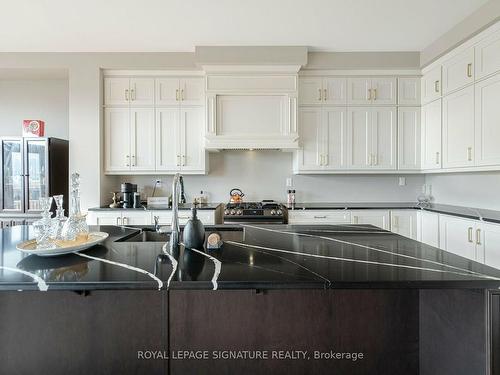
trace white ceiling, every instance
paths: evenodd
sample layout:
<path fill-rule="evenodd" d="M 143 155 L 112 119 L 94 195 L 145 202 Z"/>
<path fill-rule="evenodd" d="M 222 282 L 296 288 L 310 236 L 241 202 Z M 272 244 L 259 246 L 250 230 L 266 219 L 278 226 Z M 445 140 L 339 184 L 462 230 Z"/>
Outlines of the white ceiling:
<path fill-rule="evenodd" d="M 488 0 L 84 0 L 0 0 L 0 51 L 7 52 L 71 52 L 180 51 L 193 51 L 195 45 L 295 45 L 308 46 L 316 50 L 341 51 L 420 51 L 486 2 Z"/>

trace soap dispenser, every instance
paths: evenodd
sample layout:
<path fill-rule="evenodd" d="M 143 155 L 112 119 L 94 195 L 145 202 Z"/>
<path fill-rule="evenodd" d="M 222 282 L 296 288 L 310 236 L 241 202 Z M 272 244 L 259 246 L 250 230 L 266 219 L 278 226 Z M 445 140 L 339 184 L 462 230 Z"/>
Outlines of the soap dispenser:
<path fill-rule="evenodd" d="M 195 206 L 191 210 L 192 216 L 185 225 L 183 233 L 183 241 L 186 248 L 203 249 L 204 244 L 205 240 L 205 229 L 203 224 L 197 217 L 197 210 Z"/>

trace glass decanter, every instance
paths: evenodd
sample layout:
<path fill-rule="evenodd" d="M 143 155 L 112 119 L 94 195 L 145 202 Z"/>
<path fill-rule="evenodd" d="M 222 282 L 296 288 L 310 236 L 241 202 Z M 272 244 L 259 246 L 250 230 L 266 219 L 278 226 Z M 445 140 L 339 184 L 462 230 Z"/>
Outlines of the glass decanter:
<path fill-rule="evenodd" d="M 52 220 L 51 235 L 51 239 L 56 240 L 63 240 L 62 234 L 62 230 L 67 219 L 64 215 L 63 200 L 64 195 L 55 195 L 53 198 L 56 205 L 56 216 Z"/>
<path fill-rule="evenodd" d="M 71 199 L 71 204 L 69 218 L 65 222 L 62 229 L 61 236 L 64 241 L 87 241 L 89 230 L 86 221 L 86 215 L 81 214 L 79 193 L 80 187 L 80 179 L 78 173 L 73 173 L 71 176 L 71 191 L 70 195 Z"/>
<path fill-rule="evenodd" d="M 54 248 L 55 244 L 51 240 L 50 238 L 52 226 L 51 214 L 50 210 L 52 203 L 52 197 L 44 197 L 39 199 L 39 203 L 40 205 L 42 218 L 34 222 L 33 225 L 36 237 L 37 249 L 47 249 Z"/>

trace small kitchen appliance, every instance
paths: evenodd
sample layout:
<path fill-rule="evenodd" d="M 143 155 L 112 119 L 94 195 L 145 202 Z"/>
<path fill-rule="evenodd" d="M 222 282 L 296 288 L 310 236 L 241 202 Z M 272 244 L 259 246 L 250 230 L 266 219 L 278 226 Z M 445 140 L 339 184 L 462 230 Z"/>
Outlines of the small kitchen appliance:
<path fill-rule="evenodd" d="M 236 203 L 230 202 L 225 205 L 224 214 L 224 223 L 258 223 L 265 224 L 272 223 L 281 224 L 285 223 L 286 212 L 286 208 L 281 204 L 272 200 L 264 200 L 261 202 L 240 202 Z"/>
<path fill-rule="evenodd" d="M 137 192 L 137 186 L 136 184 L 128 183 L 122 183 L 121 186 L 121 191 L 123 199 L 123 208 L 133 208 L 134 204 L 134 193 Z"/>
<path fill-rule="evenodd" d="M 230 191 L 230 203 L 234 203 L 235 204 L 243 202 L 243 197 L 245 194 L 243 193 L 241 189 L 235 188 Z"/>

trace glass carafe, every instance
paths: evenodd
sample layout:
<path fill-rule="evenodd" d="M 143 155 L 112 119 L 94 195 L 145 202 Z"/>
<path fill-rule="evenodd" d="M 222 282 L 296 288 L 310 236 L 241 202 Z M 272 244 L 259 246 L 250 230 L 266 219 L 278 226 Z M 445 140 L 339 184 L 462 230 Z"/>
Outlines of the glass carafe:
<path fill-rule="evenodd" d="M 37 247 L 39 249 L 47 249 L 54 248 L 55 245 L 51 238 L 52 223 L 50 210 L 52 202 L 52 197 L 43 197 L 39 199 L 42 218 L 34 222 L 33 225 L 35 231 Z"/>
<path fill-rule="evenodd" d="M 89 231 L 86 221 L 86 215 L 81 214 L 80 203 L 80 198 L 79 194 L 80 184 L 79 174 L 74 172 L 71 176 L 71 204 L 69 218 L 65 222 L 63 226 L 61 236 L 64 241 L 79 241 L 83 242 L 87 240 Z"/>
<path fill-rule="evenodd" d="M 68 219 L 64 216 L 63 199 L 63 195 L 55 195 L 53 198 L 56 205 L 56 216 L 52 220 L 51 239 L 56 240 L 61 240 L 63 239 L 62 235 L 62 231 L 65 223 Z"/>

